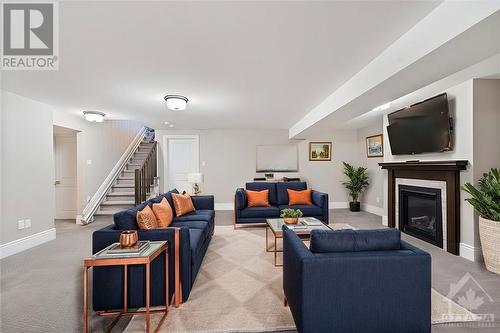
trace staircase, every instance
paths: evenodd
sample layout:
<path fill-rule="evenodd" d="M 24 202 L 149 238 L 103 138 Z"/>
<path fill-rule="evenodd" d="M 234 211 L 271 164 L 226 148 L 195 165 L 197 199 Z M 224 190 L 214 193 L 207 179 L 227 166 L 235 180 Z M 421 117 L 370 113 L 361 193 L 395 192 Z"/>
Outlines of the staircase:
<path fill-rule="evenodd" d="M 133 207 L 135 204 L 135 189 L 134 176 L 135 170 L 140 168 L 153 147 L 155 143 L 149 143 L 145 141 L 142 141 L 138 148 L 110 189 L 105 198 L 101 203 L 95 214 L 97 216 L 111 216 L 119 211 Z"/>

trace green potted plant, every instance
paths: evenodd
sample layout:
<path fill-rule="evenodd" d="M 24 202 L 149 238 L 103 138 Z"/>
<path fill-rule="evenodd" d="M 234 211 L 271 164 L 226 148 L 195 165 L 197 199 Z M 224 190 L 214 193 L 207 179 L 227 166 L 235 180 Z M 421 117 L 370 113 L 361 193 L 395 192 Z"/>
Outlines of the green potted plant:
<path fill-rule="evenodd" d="M 283 218 L 285 223 L 288 224 L 297 224 L 299 219 L 303 214 L 300 209 L 295 210 L 290 208 L 286 208 L 282 210 L 281 211 L 280 217 Z"/>
<path fill-rule="evenodd" d="M 360 211 L 360 207 L 359 196 L 369 184 L 367 172 L 367 168 L 361 167 L 355 167 L 348 163 L 343 162 L 344 168 L 344 174 L 348 177 L 348 181 L 343 182 L 343 184 L 349 192 L 349 194 L 352 200 L 349 204 L 351 211 L 356 212 Z"/>
<path fill-rule="evenodd" d="M 464 200 L 470 203 L 479 214 L 479 231 L 482 251 L 486 267 L 489 271 L 500 274 L 500 170 L 497 168 L 492 168 L 488 173 L 484 173 L 482 178 L 478 182 L 477 188 L 470 183 L 463 184 L 462 189 L 472 196 Z"/>

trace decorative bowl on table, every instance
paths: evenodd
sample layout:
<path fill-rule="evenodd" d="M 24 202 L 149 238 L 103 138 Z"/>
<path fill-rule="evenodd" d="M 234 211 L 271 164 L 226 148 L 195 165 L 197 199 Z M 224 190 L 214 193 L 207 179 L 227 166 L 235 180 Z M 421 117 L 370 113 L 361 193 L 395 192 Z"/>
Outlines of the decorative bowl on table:
<path fill-rule="evenodd" d="M 299 219 L 298 217 L 290 217 L 288 218 L 284 218 L 284 222 L 287 224 L 297 224 Z"/>
<path fill-rule="evenodd" d="M 125 230 L 127 231 L 123 231 L 120 235 L 120 246 L 126 248 L 135 246 L 138 240 L 138 235 L 136 230 Z"/>

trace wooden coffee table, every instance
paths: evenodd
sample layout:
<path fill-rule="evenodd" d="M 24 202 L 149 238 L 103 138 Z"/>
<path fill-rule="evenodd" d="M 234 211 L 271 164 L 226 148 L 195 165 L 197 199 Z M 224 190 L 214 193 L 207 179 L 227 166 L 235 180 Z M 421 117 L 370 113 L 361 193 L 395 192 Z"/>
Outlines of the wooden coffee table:
<path fill-rule="evenodd" d="M 283 252 L 283 250 L 278 248 L 277 243 L 278 239 L 282 239 L 283 235 L 282 226 L 286 225 L 283 218 L 271 218 L 266 220 L 266 252 L 274 252 L 274 266 L 279 267 L 283 265 L 277 263 L 277 259 L 278 253 Z M 290 229 L 294 231 L 300 238 L 306 241 L 310 239 L 311 231 L 314 230 L 333 230 L 329 225 L 325 224 L 321 221 L 313 217 L 307 217 L 305 218 L 300 218 L 298 223 L 295 225 L 287 225 Z M 271 248 L 269 245 L 269 241 L 268 230 L 270 230 L 274 237 L 274 244 Z"/>

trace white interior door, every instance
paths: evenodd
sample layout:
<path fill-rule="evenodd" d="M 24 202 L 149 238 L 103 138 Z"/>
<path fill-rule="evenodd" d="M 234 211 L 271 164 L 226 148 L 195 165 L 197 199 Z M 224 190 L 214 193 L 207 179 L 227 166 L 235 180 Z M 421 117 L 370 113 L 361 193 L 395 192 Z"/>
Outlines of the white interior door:
<path fill-rule="evenodd" d="M 70 136 L 54 136 L 55 178 L 56 213 L 55 215 L 56 219 L 75 219 L 77 212 L 77 154 L 76 135 Z"/>
<path fill-rule="evenodd" d="M 167 177 L 167 186 L 166 191 L 175 188 L 181 192 L 185 190 L 189 193 L 191 192 L 191 185 L 187 181 L 187 177 L 188 173 L 199 172 L 199 141 L 198 136 L 181 136 L 169 137 L 165 137 L 167 152 L 167 160 L 165 174 Z"/>

